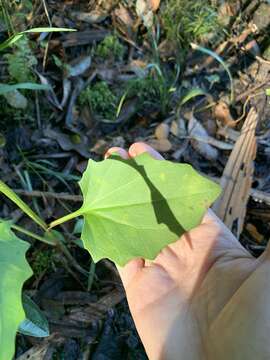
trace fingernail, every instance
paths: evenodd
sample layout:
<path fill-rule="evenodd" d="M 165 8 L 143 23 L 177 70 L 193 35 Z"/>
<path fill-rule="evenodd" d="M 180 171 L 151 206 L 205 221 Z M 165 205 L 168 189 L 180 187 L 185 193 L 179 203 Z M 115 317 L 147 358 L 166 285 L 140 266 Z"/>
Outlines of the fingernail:
<path fill-rule="evenodd" d="M 128 159 L 128 156 L 125 150 L 120 148 L 112 148 L 110 149 L 106 152 L 106 153 L 104 157 L 106 159 L 110 157 L 112 155 L 116 153 L 122 157 L 122 158 L 127 159 Z"/>
<path fill-rule="evenodd" d="M 163 160 L 164 158 L 155 150 L 150 146 L 147 144 L 137 142 L 139 143 L 134 143 L 129 149 L 129 154 L 131 157 L 135 157 L 143 153 L 147 152 L 154 158 L 159 160 Z"/>

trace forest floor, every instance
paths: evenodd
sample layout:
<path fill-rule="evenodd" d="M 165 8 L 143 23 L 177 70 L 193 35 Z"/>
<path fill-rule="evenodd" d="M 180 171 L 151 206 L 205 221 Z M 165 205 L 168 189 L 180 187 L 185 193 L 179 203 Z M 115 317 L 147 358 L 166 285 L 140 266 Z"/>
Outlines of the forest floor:
<path fill-rule="evenodd" d="M 76 32 L 29 34 L 0 54 L 0 83 L 11 84 L 31 82 L 51 85 L 50 91 L 18 90 L 0 97 L 0 178 L 14 190 L 48 223 L 59 217 L 80 207 L 82 201 L 78 184 L 89 158 L 101 161 L 107 149 L 113 146 L 127 148 L 134 142 L 146 142 L 162 153 L 166 159 L 190 164 L 201 173 L 222 184 L 224 191 L 222 198 L 213 206 L 216 212 L 252 254 L 257 257 L 265 250 L 270 234 L 270 6 L 268 1 L 251 0 L 200 1 L 178 0 L 108 0 L 88 1 L 68 0 L 62 1 L 46 0 L 40 1 L 11 1 L 8 6 L 9 18 L 0 17 L 0 44 L 9 34 L 36 27 L 56 27 L 76 29 Z M 94 266 L 88 253 L 78 245 L 82 221 L 65 223 L 59 229 L 71 255 L 25 236 L 21 236 L 32 244 L 26 256 L 35 274 L 24 286 L 24 292 L 29 295 L 45 314 L 50 324 L 50 337 L 43 339 L 17 334 L 16 359 L 61 359 L 65 360 L 90 359 L 147 359 L 135 329 L 116 268 L 109 260 L 103 260 Z M 21 227 L 40 233 L 29 219 L 8 200 L 1 198 L 0 218 L 13 219 Z"/>

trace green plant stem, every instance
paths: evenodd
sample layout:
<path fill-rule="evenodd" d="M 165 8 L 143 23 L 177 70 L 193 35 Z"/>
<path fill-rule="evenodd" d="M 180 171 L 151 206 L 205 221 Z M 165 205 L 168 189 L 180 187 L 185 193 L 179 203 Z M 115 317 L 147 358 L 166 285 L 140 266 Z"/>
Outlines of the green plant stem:
<path fill-rule="evenodd" d="M 21 227 L 17 225 L 14 224 L 10 227 L 12 227 L 12 229 L 22 233 L 32 238 L 50 245 L 54 246 L 58 245 L 58 240 L 54 239 L 51 240 L 44 237 L 42 237 L 36 234 Z"/>
<path fill-rule="evenodd" d="M 56 220 L 50 223 L 49 228 L 50 229 L 51 229 L 57 226 L 73 219 L 77 217 L 82 216 L 82 214 L 83 214 L 81 209 L 78 209 L 78 210 L 74 212 Z"/>
<path fill-rule="evenodd" d="M 34 212 L 32 210 L 27 204 L 18 197 L 16 193 L 3 182 L 0 179 L 0 192 L 1 192 L 8 198 L 13 202 L 27 215 L 40 226 L 43 230 L 47 231 L 47 224 Z"/>

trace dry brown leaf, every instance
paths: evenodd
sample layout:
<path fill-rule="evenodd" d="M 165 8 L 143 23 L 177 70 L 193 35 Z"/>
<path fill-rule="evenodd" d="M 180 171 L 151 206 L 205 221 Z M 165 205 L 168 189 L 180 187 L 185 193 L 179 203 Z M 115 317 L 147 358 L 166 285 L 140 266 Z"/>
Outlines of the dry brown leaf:
<path fill-rule="evenodd" d="M 180 136 L 186 136 L 187 134 L 187 132 L 184 119 L 183 118 L 179 118 L 177 121 L 173 120 L 171 124 L 170 131 L 173 135 L 177 137 Z"/>
<path fill-rule="evenodd" d="M 254 56 L 258 56 L 261 55 L 260 47 L 259 46 L 255 39 L 253 39 L 243 46 L 244 50 L 248 51 L 249 52 Z"/>
<path fill-rule="evenodd" d="M 260 234 L 255 226 L 256 225 L 254 225 L 250 223 L 248 223 L 245 228 L 256 241 L 257 243 L 261 243 L 263 241 L 264 237 L 262 234 Z"/>
<path fill-rule="evenodd" d="M 129 10 L 121 4 L 120 4 L 118 8 L 115 9 L 115 15 L 121 22 L 122 23 L 126 26 L 130 28 L 132 28 L 134 24 L 134 21 L 130 14 Z"/>
<path fill-rule="evenodd" d="M 72 19 L 76 21 L 80 21 L 85 22 L 91 24 L 96 24 L 100 23 L 105 20 L 108 16 L 108 14 L 107 12 L 103 12 L 99 10 L 93 10 L 95 11 L 87 12 L 73 11 L 69 13 L 69 17 L 70 15 Z"/>
<path fill-rule="evenodd" d="M 188 125 L 188 131 L 189 135 L 192 139 L 191 144 L 195 150 L 199 152 L 201 155 L 210 160 L 216 160 L 218 157 L 218 151 L 214 147 L 209 144 L 209 138 L 210 138 L 206 130 L 205 129 L 191 113 L 191 115 Z"/>
<path fill-rule="evenodd" d="M 162 123 L 158 125 L 155 130 L 155 137 L 160 140 L 161 139 L 167 139 L 169 135 L 170 130 L 169 126 L 165 123 Z"/>
<path fill-rule="evenodd" d="M 222 3 L 222 4 L 219 9 L 219 15 L 222 17 L 228 17 L 226 16 L 230 17 L 236 15 L 235 10 L 233 6 L 226 2 Z"/>
<path fill-rule="evenodd" d="M 167 152 L 171 150 L 172 146 L 171 142 L 167 139 L 152 139 L 147 142 L 147 143 L 157 151 L 163 152 Z"/>
<path fill-rule="evenodd" d="M 158 10 L 160 5 L 160 0 L 148 0 L 149 5 L 150 9 L 154 12 Z"/>
<path fill-rule="evenodd" d="M 216 119 L 216 120 L 220 121 L 223 126 L 232 127 L 232 128 L 235 127 L 237 123 L 233 118 L 230 112 L 229 106 L 223 101 L 219 101 L 215 107 L 214 111 L 214 115 Z"/>
<path fill-rule="evenodd" d="M 99 155 L 104 155 L 106 151 L 109 147 L 108 143 L 104 140 L 103 139 L 99 139 L 96 143 L 90 150 L 90 151 L 95 153 Z"/>
<path fill-rule="evenodd" d="M 174 119 L 171 124 L 170 131 L 173 135 L 177 137 L 178 135 L 178 125 L 176 121 Z"/>
<path fill-rule="evenodd" d="M 250 194 L 254 167 L 253 161 L 256 154 L 256 142 L 255 131 L 258 119 L 258 115 L 253 107 L 249 113 L 242 128 L 241 133 L 228 160 L 221 179 L 220 183 L 223 189 L 223 193 L 213 206 L 213 209 L 220 218 L 235 234 L 239 238 L 243 228 L 247 202 Z"/>

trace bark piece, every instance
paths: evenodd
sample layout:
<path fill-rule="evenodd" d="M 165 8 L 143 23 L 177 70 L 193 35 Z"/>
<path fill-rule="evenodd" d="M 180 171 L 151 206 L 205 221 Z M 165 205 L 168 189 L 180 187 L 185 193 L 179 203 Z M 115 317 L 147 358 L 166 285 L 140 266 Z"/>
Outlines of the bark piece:
<path fill-rule="evenodd" d="M 253 160 L 255 159 L 256 151 L 256 142 L 255 131 L 258 120 L 258 116 L 254 108 L 252 108 L 249 113 L 242 128 L 241 133 L 232 151 L 225 168 L 220 183 L 223 189 L 223 192 L 219 199 L 214 204 L 213 209 L 220 218 L 235 234 L 239 238 L 243 228 L 247 203 L 250 193 L 254 168 Z"/>

